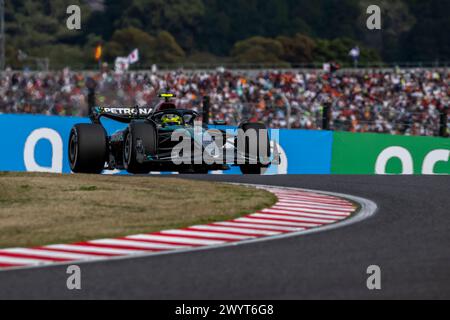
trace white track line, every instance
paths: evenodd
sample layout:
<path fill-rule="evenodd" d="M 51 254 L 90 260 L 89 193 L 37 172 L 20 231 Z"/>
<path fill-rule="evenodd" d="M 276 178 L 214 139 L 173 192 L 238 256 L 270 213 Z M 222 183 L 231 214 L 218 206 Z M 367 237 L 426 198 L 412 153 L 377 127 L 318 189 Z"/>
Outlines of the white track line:
<path fill-rule="evenodd" d="M 52 262 L 50 261 L 45 261 L 36 259 L 22 258 L 0 256 L 0 263 L 11 264 L 24 265 L 28 265 L 32 266 L 37 265 L 45 265 L 52 264 Z"/>
<path fill-rule="evenodd" d="M 69 253 L 57 252 L 45 250 L 28 249 L 22 248 L 16 248 L 14 249 L 6 249 L 1 251 L 4 253 L 10 253 L 26 255 L 46 258 L 69 259 L 67 260 L 89 259 L 96 258 L 91 255 L 81 254 Z M 35 259 L 40 259 L 38 258 L 32 258 Z"/>
<path fill-rule="evenodd" d="M 289 206 L 296 207 L 305 207 L 314 208 L 325 209 L 338 210 L 342 210 L 346 211 L 355 209 L 353 208 L 355 207 L 348 205 L 349 206 L 339 205 L 319 204 L 319 203 L 307 201 L 296 201 L 292 200 L 292 201 L 287 200 L 283 200 L 279 199 L 281 200 L 276 204 L 279 205 Z"/>
<path fill-rule="evenodd" d="M 114 246 L 132 247 L 146 249 L 152 249 L 159 250 L 161 249 L 170 250 L 182 248 L 184 246 L 179 246 L 154 243 L 149 243 L 137 241 L 129 240 L 107 239 L 101 239 L 103 240 L 99 240 L 89 241 L 89 244 L 97 245 Z"/>
<path fill-rule="evenodd" d="M 168 242 L 179 243 L 185 245 L 191 246 L 196 245 L 215 245 L 225 243 L 225 241 L 215 240 L 209 240 L 190 238 L 186 238 L 173 236 L 161 235 L 153 235 L 150 234 L 146 235 L 141 235 L 131 236 L 127 237 L 127 238 L 139 240 L 156 241 Z"/>
<path fill-rule="evenodd" d="M 292 221 L 296 221 L 310 223 L 315 223 L 322 224 L 331 223 L 335 221 L 335 220 L 329 221 L 331 220 L 318 219 L 303 217 L 288 216 L 284 216 L 276 214 L 264 213 L 258 213 L 256 214 L 252 214 L 251 217 L 264 218 L 270 218 L 285 221 L 283 220 Z"/>
<path fill-rule="evenodd" d="M 321 214 L 317 213 L 315 214 L 307 212 L 299 211 L 297 212 L 293 211 L 281 210 L 277 209 L 274 207 L 275 208 L 265 209 L 264 209 L 259 212 L 266 213 L 276 213 L 289 215 L 296 216 L 301 216 L 314 218 L 321 218 L 331 220 L 340 220 L 345 218 L 347 216 L 340 216 L 329 214 Z"/>
<path fill-rule="evenodd" d="M 42 248 L 48 248 L 58 250 L 77 251 L 86 253 L 93 253 L 109 255 L 123 255 L 136 254 L 142 251 L 137 250 L 121 249 L 118 249 L 108 248 L 78 245 L 73 244 L 70 244 L 66 245 L 52 245 Z"/>
<path fill-rule="evenodd" d="M 280 233 L 281 232 L 267 231 L 253 229 L 249 229 L 251 228 L 246 229 L 227 227 L 223 227 L 207 225 L 201 225 L 199 226 L 195 226 L 190 228 L 193 229 L 211 231 L 220 231 L 231 232 L 247 234 L 251 234 L 265 236 L 275 235 Z"/>
<path fill-rule="evenodd" d="M 236 219 L 236 221 L 239 221 L 253 223 L 260 223 L 276 225 L 305 228 L 309 227 L 316 227 L 319 225 L 315 224 L 312 224 L 296 222 L 284 221 L 270 219 L 259 219 L 255 217 L 249 216 L 248 217 Z"/>
<path fill-rule="evenodd" d="M 251 238 L 248 236 L 236 235 L 224 233 L 203 232 L 199 231 L 187 230 L 168 230 L 170 231 L 165 231 L 161 233 L 167 234 L 178 235 L 184 236 L 182 235 L 191 236 L 196 236 L 208 238 L 223 238 L 231 240 L 229 241 L 236 240 L 241 240 Z"/>
<path fill-rule="evenodd" d="M 342 215 L 347 216 L 354 212 L 354 209 L 350 210 L 351 209 L 345 210 L 331 210 L 327 208 L 309 208 L 301 206 L 287 206 L 282 204 L 278 204 L 272 207 L 273 208 L 277 208 L 281 209 L 298 211 L 314 213 L 325 214 L 338 215 Z"/>
<path fill-rule="evenodd" d="M 232 227 L 239 227 L 256 229 L 269 230 L 277 231 L 282 232 L 292 232 L 297 231 L 302 228 L 276 226 L 268 224 L 263 224 L 265 225 L 259 224 L 242 223 L 236 222 L 218 222 L 211 225 L 229 226 Z"/>
<path fill-rule="evenodd" d="M 308 199 L 293 197 L 281 197 L 279 198 L 282 203 L 300 204 L 305 203 L 305 199 L 308 202 L 312 202 L 312 201 L 317 205 L 329 206 L 333 206 L 339 208 L 350 208 L 351 206 L 347 203 L 342 202 L 326 201 L 317 201 L 312 199 Z"/>
<path fill-rule="evenodd" d="M 217 222 L 206 225 L 199 225 L 179 230 L 167 230 L 149 234 L 132 235 L 116 239 L 102 239 L 73 244 L 58 244 L 35 248 L 13 248 L 0 250 L 0 270 L 6 270 L 54 265 L 67 265 L 69 260 L 73 263 L 88 263 L 93 261 L 118 260 L 168 254 L 176 252 L 180 253 L 280 239 L 339 228 L 358 222 L 369 217 L 374 214 L 377 208 L 373 202 L 365 199 L 347 195 L 302 189 L 255 185 L 246 185 L 266 190 L 275 194 L 280 199 L 274 206 L 244 217 L 228 221 Z M 357 202 L 361 207 L 360 211 L 352 216 L 356 208 L 348 199 Z M 2 269 L 2 265 L 7 269 Z"/>

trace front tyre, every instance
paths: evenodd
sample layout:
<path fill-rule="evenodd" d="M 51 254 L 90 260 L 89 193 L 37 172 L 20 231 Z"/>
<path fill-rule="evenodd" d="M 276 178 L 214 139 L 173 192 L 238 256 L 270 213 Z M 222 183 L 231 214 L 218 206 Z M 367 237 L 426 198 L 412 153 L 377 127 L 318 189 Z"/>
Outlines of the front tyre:
<path fill-rule="evenodd" d="M 241 165 L 240 168 L 242 174 L 247 175 L 259 175 L 263 172 L 262 171 L 263 166 L 261 165 L 256 164 L 254 165 Z"/>
<path fill-rule="evenodd" d="M 96 174 L 100 174 L 104 169 L 107 156 L 107 137 L 104 128 L 98 124 L 77 124 L 72 128 L 69 139 L 68 156 L 71 170 L 75 173 Z"/>

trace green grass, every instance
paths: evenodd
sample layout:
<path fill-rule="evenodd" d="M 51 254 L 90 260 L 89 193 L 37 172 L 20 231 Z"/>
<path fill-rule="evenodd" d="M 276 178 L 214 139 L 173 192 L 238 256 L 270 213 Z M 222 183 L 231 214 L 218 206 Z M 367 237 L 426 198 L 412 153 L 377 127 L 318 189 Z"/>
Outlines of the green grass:
<path fill-rule="evenodd" d="M 209 182 L 183 180 L 175 178 L 83 175 L 61 175 L 21 173 L 0 173 L 0 247 L 32 246 L 73 242 L 151 232 L 232 219 L 272 205 L 276 202 L 275 196 L 266 191 L 248 187 Z"/>

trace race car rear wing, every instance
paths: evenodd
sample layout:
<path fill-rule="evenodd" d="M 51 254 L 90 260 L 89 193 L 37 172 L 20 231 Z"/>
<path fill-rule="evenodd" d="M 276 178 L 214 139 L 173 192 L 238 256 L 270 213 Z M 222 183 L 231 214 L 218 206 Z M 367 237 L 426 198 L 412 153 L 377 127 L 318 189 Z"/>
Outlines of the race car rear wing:
<path fill-rule="evenodd" d="M 90 112 L 89 117 L 93 123 L 100 123 L 100 119 L 103 117 L 108 118 L 121 123 L 129 123 L 135 119 L 147 119 L 155 112 L 162 111 L 161 106 L 169 105 L 169 108 L 176 108 L 175 104 L 170 103 L 170 99 L 177 96 L 170 93 L 162 93 L 157 97 L 165 99 L 165 103 L 163 103 L 154 108 L 146 107 L 139 107 L 137 106 L 133 108 L 127 107 L 101 107 L 97 106 L 90 108 Z M 204 96 L 203 99 L 203 112 L 202 110 L 203 125 L 206 126 L 210 124 L 211 113 L 210 100 L 210 96 Z"/>
<path fill-rule="evenodd" d="M 94 107 L 91 111 L 90 118 L 93 123 L 98 123 L 102 117 L 111 119 L 118 122 L 125 123 L 129 123 L 135 119 L 145 119 L 149 117 L 153 112 L 153 108 L 139 107 L 132 108 L 126 107 Z"/>

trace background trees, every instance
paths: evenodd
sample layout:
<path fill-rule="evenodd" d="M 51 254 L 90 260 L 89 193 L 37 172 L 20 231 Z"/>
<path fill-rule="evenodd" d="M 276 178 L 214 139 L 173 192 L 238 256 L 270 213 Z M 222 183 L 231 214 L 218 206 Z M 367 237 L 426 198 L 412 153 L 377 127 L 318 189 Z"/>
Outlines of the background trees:
<path fill-rule="evenodd" d="M 235 62 L 245 63 L 249 63 L 253 62 L 258 63 L 262 63 L 266 62 L 271 63 L 279 63 L 283 61 L 281 59 L 284 53 L 283 45 L 278 41 L 273 39 L 256 36 L 242 41 L 238 41 L 233 48 L 231 54 Z"/>
<path fill-rule="evenodd" d="M 33 64 L 28 60 L 18 59 L 18 50 L 24 52 L 28 57 L 49 57 L 54 68 L 68 65 L 78 68 L 95 67 L 92 51 L 98 42 L 104 43 L 106 61 L 111 62 L 119 55 L 127 55 L 135 48 L 141 48 L 142 65 L 188 61 L 216 61 L 305 63 L 327 61 L 348 62 L 348 50 L 357 43 L 362 49 L 362 61 L 423 61 L 448 60 L 450 56 L 450 41 L 447 33 L 450 28 L 450 1 L 428 0 L 306 0 L 104 0 L 104 10 L 93 12 L 90 5 L 93 0 L 6 0 L 7 64 L 17 68 Z M 366 9 L 369 4 L 381 5 L 383 18 L 383 31 L 370 31 L 365 28 Z M 79 4 L 82 8 L 82 31 L 68 31 L 65 25 L 66 9 L 69 4 Z"/>

